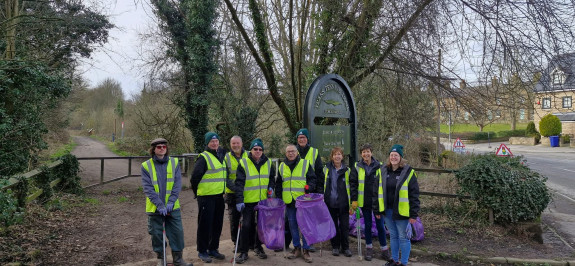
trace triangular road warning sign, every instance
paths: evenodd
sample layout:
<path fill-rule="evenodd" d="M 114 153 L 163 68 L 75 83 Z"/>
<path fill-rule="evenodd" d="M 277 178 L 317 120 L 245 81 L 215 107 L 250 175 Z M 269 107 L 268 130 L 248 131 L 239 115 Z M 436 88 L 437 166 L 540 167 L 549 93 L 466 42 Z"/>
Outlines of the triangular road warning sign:
<path fill-rule="evenodd" d="M 501 143 L 501 144 L 497 150 L 496 153 L 497 156 L 513 156 L 513 155 L 509 149 L 505 144 Z"/>
<path fill-rule="evenodd" d="M 461 140 L 460 138 L 457 138 L 454 143 L 454 146 L 452 147 L 461 148 L 465 147 L 465 146 Z"/>

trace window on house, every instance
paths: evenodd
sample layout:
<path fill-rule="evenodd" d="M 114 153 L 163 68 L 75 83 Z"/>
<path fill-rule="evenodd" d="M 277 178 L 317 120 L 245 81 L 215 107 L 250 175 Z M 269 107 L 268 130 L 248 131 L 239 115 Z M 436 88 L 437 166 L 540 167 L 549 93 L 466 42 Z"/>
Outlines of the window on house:
<path fill-rule="evenodd" d="M 571 108 L 572 106 L 572 97 L 570 96 L 566 96 L 562 98 L 562 107 L 565 108 Z"/>
<path fill-rule="evenodd" d="M 492 120 L 493 119 L 492 112 L 490 109 L 487 113 L 488 116 L 488 120 Z"/>
<path fill-rule="evenodd" d="M 525 109 L 520 109 L 519 115 L 519 119 L 521 120 L 525 120 Z"/>
<path fill-rule="evenodd" d="M 469 112 L 465 112 L 464 116 L 464 120 L 467 121 L 469 120 Z"/>
<path fill-rule="evenodd" d="M 496 98 L 495 100 L 497 105 L 501 105 L 502 101 L 501 98 L 497 97 Z"/>
<path fill-rule="evenodd" d="M 551 98 L 543 98 L 542 101 L 542 109 L 550 109 L 551 107 Z"/>
<path fill-rule="evenodd" d="M 551 76 L 552 80 L 552 84 L 555 85 L 560 85 L 564 83 L 565 79 L 565 75 L 562 70 L 556 69 L 552 72 Z"/>
<path fill-rule="evenodd" d="M 500 118 L 501 116 L 501 111 L 499 110 L 498 109 L 495 113 L 497 118 Z"/>

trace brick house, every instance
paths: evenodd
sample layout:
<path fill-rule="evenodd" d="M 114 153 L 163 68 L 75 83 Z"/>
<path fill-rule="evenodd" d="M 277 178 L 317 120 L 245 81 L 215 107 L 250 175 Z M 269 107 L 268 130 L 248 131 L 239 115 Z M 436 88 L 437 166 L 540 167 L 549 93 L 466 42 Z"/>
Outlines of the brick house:
<path fill-rule="evenodd" d="M 575 111 L 573 105 L 573 98 L 575 98 L 575 53 L 569 53 L 556 56 L 552 59 L 546 69 L 542 71 L 541 76 L 534 89 L 535 97 L 535 101 L 534 105 L 535 111 L 534 120 L 537 130 L 539 130 L 539 122 L 543 116 L 549 113 L 556 115 L 562 123 L 562 134 L 569 134 L 572 138 L 575 134 Z"/>

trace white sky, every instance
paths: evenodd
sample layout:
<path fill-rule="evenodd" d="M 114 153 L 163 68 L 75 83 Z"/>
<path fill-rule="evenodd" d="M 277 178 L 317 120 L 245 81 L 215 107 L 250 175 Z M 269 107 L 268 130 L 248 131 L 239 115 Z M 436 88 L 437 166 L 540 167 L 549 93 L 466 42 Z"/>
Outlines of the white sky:
<path fill-rule="evenodd" d="M 107 78 L 112 78 L 120 83 L 126 99 L 130 99 L 134 95 L 139 94 L 143 86 L 144 80 L 141 70 L 137 69 L 138 49 L 140 41 L 138 37 L 139 33 L 144 31 L 151 20 L 152 13 L 149 8 L 147 1 L 141 0 L 93 0 L 93 4 L 85 3 L 89 6 L 96 6 L 96 10 L 102 10 L 101 13 L 109 15 L 109 19 L 116 27 L 109 32 L 109 36 L 108 43 L 95 51 L 90 59 L 83 59 L 84 63 L 80 67 L 83 76 L 89 83 L 90 87 L 94 87 Z"/>

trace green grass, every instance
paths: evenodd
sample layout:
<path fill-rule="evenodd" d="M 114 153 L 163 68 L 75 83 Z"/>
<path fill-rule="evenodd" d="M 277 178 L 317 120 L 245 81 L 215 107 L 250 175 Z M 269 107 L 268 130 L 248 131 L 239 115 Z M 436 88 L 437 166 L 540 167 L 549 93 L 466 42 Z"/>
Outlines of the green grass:
<path fill-rule="evenodd" d="M 73 142 L 73 139 L 71 138 L 69 143 L 58 148 L 54 153 L 50 154 L 50 159 L 56 159 L 60 157 L 70 153 L 77 145 L 77 143 Z"/>
<path fill-rule="evenodd" d="M 479 132 L 479 127 L 474 124 L 455 124 L 451 126 L 451 133 L 474 132 Z M 508 123 L 504 124 L 491 124 L 484 127 L 483 131 L 486 132 L 490 131 L 495 132 L 506 131 L 511 130 L 511 125 Z M 448 134 L 449 126 L 442 124 L 440 129 L 442 133 Z M 516 123 L 516 129 L 524 129 L 527 127 L 527 123 Z"/>

